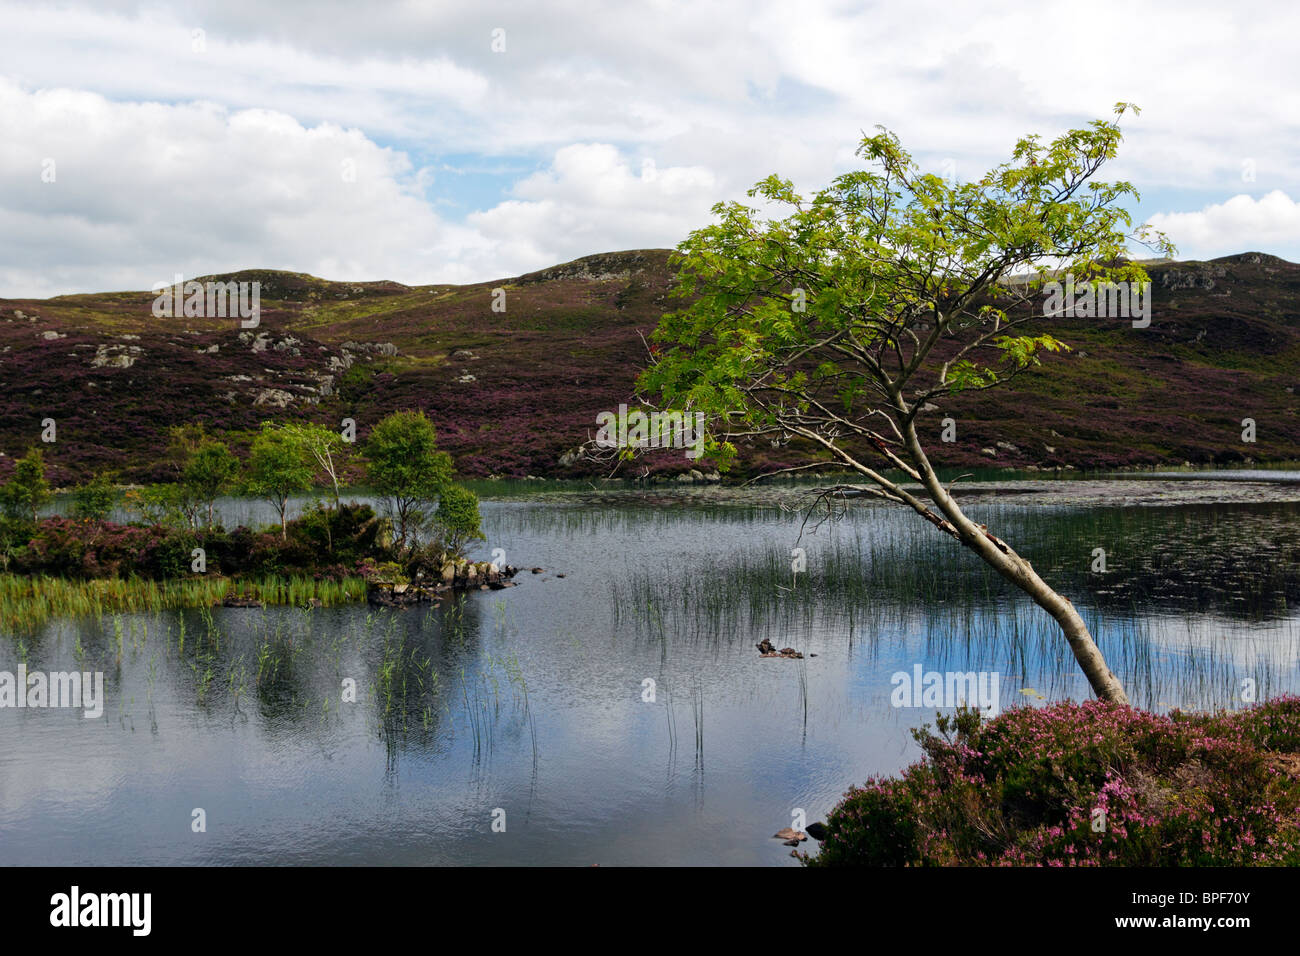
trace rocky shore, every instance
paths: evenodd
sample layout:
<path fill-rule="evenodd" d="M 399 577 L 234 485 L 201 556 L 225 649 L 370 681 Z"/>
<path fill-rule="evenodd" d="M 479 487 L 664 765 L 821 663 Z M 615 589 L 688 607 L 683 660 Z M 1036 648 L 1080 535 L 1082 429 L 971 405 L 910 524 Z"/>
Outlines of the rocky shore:
<path fill-rule="evenodd" d="M 517 574 L 519 569 L 510 565 L 498 567 L 490 562 L 474 562 L 464 559 L 446 561 L 440 575 L 432 577 L 419 576 L 415 581 L 396 581 L 377 578 L 367 583 L 367 600 L 371 605 L 401 607 L 422 603 L 436 603 L 458 590 L 497 590 L 516 585 L 511 579 Z"/>

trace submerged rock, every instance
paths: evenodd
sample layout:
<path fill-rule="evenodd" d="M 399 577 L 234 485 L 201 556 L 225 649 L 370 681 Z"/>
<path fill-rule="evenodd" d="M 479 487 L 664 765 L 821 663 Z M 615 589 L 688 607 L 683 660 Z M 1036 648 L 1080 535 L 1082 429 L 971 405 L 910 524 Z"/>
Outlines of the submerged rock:
<path fill-rule="evenodd" d="M 778 650 L 774 646 L 769 639 L 766 638 L 755 646 L 759 649 L 761 657 L 766 658 L 803 659 L 803 654 L 792 648 L 788 647 Z"/>

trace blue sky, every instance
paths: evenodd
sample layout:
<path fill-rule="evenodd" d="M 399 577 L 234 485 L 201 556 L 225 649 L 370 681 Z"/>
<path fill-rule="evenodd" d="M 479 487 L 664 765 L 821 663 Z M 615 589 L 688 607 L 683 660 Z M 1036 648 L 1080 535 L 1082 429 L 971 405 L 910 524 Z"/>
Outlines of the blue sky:
<path fill-rule="evenodd" d="M 255 267 L 294 269 L 334 279 L 396 279 L 410 284 L 502 278 L 595 252 L 672 245 L 709 219 L 709 208 L 775 171 L 809 191 L 857 164 L 853 154 L 862 130 L 890 127 L 925 167 L 970 179 L 1007 156 L 1017 137 L 1033 131 L 1048 137 L 1102 116 L 1119 100 L 1139 103 L 1142 115 L 1125 120 L 1126 142 L 1108 177 L 1129 179 L 1144 195 L 1136 216 L 1168 231 L 1186 259 L 1258 250 L 1300 261 L 1300 65 L 1292 50 L 1300 18 L 1287 4 L 1171 2 L 1074 2 L 898 3 L 647 0 L 607 5 L 551 0 L 525 4 L 214 0 L 40 4 L 0 0 L 0 297 L 147 287 L 172 277 Z"/>

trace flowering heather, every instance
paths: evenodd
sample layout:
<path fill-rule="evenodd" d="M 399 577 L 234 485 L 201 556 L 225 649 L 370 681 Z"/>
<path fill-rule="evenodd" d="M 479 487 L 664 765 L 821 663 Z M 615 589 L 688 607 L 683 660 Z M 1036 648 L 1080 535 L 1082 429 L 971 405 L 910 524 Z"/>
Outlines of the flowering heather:
<path fill-rule="evenodd" d="M 464 475 L 579 477 L 608 474 L 608 464 L 565 457 L 596 433 L 595 415 L 634 399 L 634 381 L 649 360 L 645 340 L 663 315 L 683 303 L 668 296 L 672 271 L 666 249 L 595 255 L 503 283 L 409 287 L 393 283 L 333 283 L 293 273 L 249 271 L 212 279 L 262 282 L 262 324 L 254 331 L 226 319 L 159 319 L 152 315 L 153 292 L 70 295 L 48 300 L 0 300 L 0 480 L 7 480 L 15 459 L 40 440 L 37 427 L 47 416 L 58 422 L 58 441 L 45 447 L 51 483 L 62 487 L 114 468 L 123 482 L 167 481 L 163 457 L 170 426 L 201 421 L 240 456 L 261 420 L 313 421 L 336 428 L 345 416 L 355 419 L 361 441 L 374 423 L 393 410 L 423 409 Z M 1300 266 L 1257 254 L 1151 267 L 1156 314 L 1178 316 L 1135 333 L 1128 323 L 1064 317 L 1040 325 L 1074 349 L 1045 358 L 1045 374 L 1026 374 L 1009 388 L 963 393 L 923 412 L 923 433 L 937 437 L 944 415 L 961 422 L 954 443 L 936 442 L 932 456 L 937 465 L 1103 469 L 1138 464 L 1290 460 L 1300 457 L 1300 420 L 1293 414 L 1300 332 L 1292 318 L 1300 308 Z M 810 450 L 757 440 L 741 446 L 738 470 L 747 474 L 799 463 Z M 620 474 L 670 474 L 698 466 L 680 454 L 663 452 L 638 460 Z M 1240 435 L 1242 408 L 1267 425 L 1252 446 L 1224 438 Z M 507 312 L 489 311 L 495 287 L 508 289 Z"/>
<path fill-rule="evenodd" d="M 896 779 L 873 779 L 851 790 L 830 815 L 820 856 L 804 859 L 809 865 L 1190 866 L 1300 865 L 1300 697 L 1286 696 L 1240 711 L 1193 715 L 1175 712 L 1168 717 L 1097 701 L 1017 708 L 987 722 L 971 711 L 938 720 L 938 735 L 925 728 L 914 732 L 926 755 Z"/>
<path fill-rule="evenodd" d="M 348 504 L 328 512 L 313 510 L 289 522 L 287 538 L 281 539 L 278 529 L 257 531 L 248 528 L 199 530 L 162 525 L 120 524 L 108 521 L 51 516 L 18 531 L 16 541 L 10 542 L 5 569 L 22 574 L 81 579 L 139 577 L 156 581 L 191 576 L 192 549 L 202 546 L 206 553 L 206 573 L 253 577 L 276 575 L 306 575 L 321 580 L 340 580 L 355 575 L 363 560 L 391 558 L 388 548 L 377 541 L 381 525 L 369 505 Z"/>

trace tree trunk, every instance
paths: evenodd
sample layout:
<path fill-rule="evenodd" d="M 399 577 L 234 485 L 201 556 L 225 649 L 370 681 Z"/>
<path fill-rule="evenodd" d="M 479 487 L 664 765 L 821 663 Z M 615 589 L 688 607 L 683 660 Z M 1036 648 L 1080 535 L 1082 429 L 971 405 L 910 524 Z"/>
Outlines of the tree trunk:
<path fill-rule="evenodd" d="M 1070 601 L 1046 584 L 1025 560 L 1021 558 L 1024 568 L 1022 573 L 1024 581 L 1010 578 L 1026 591 L 1035 602 L 1052 616 L 1060 626 L 1079 665 L 1087 677 L 1094 692 L 1100 699 L 1127 705 L 1128 698 L 1119 679 L 1111 672 L 1085 623 Z"/>
<path fill-rule="evenodd" d="M 935 499 L 936 504 L 958 531 L 962 541 L 1009 581 L 1019 587 L 1057 622 L 1068 642 L 1076 660 L 1098 698 L 1115 703 L 1128 704 L 1128 699 L 1121 683 L 1109 668 L 1082 618 L 1069 600 L 1050 587 L 1037 573 L 1028 561 L 1016 553 L 1004 542 L 995 542 L 984 529 L 970 521 L 945 492 L 942 500 Z"/>
<path fill-rule="evenodd" d="M 1020 556 L 1008 545 L 968 519 L 938 480 L 920 444 L 913 427 L 909 424 L 905 431 L 906 445 L 929 497 L 948 520 L 959 540 L 974 551 L 1005 578 L 1020 588 L 1037 604 L 1049 613 L 1062 629 L 1077 662 L 1098 699 L 1127 706 L 1129 702 L 1121 682 L 1111 671 L 1082 618 L 1069 600 L 1050 587 L 1034 570 L 1029 561 Z"/>

